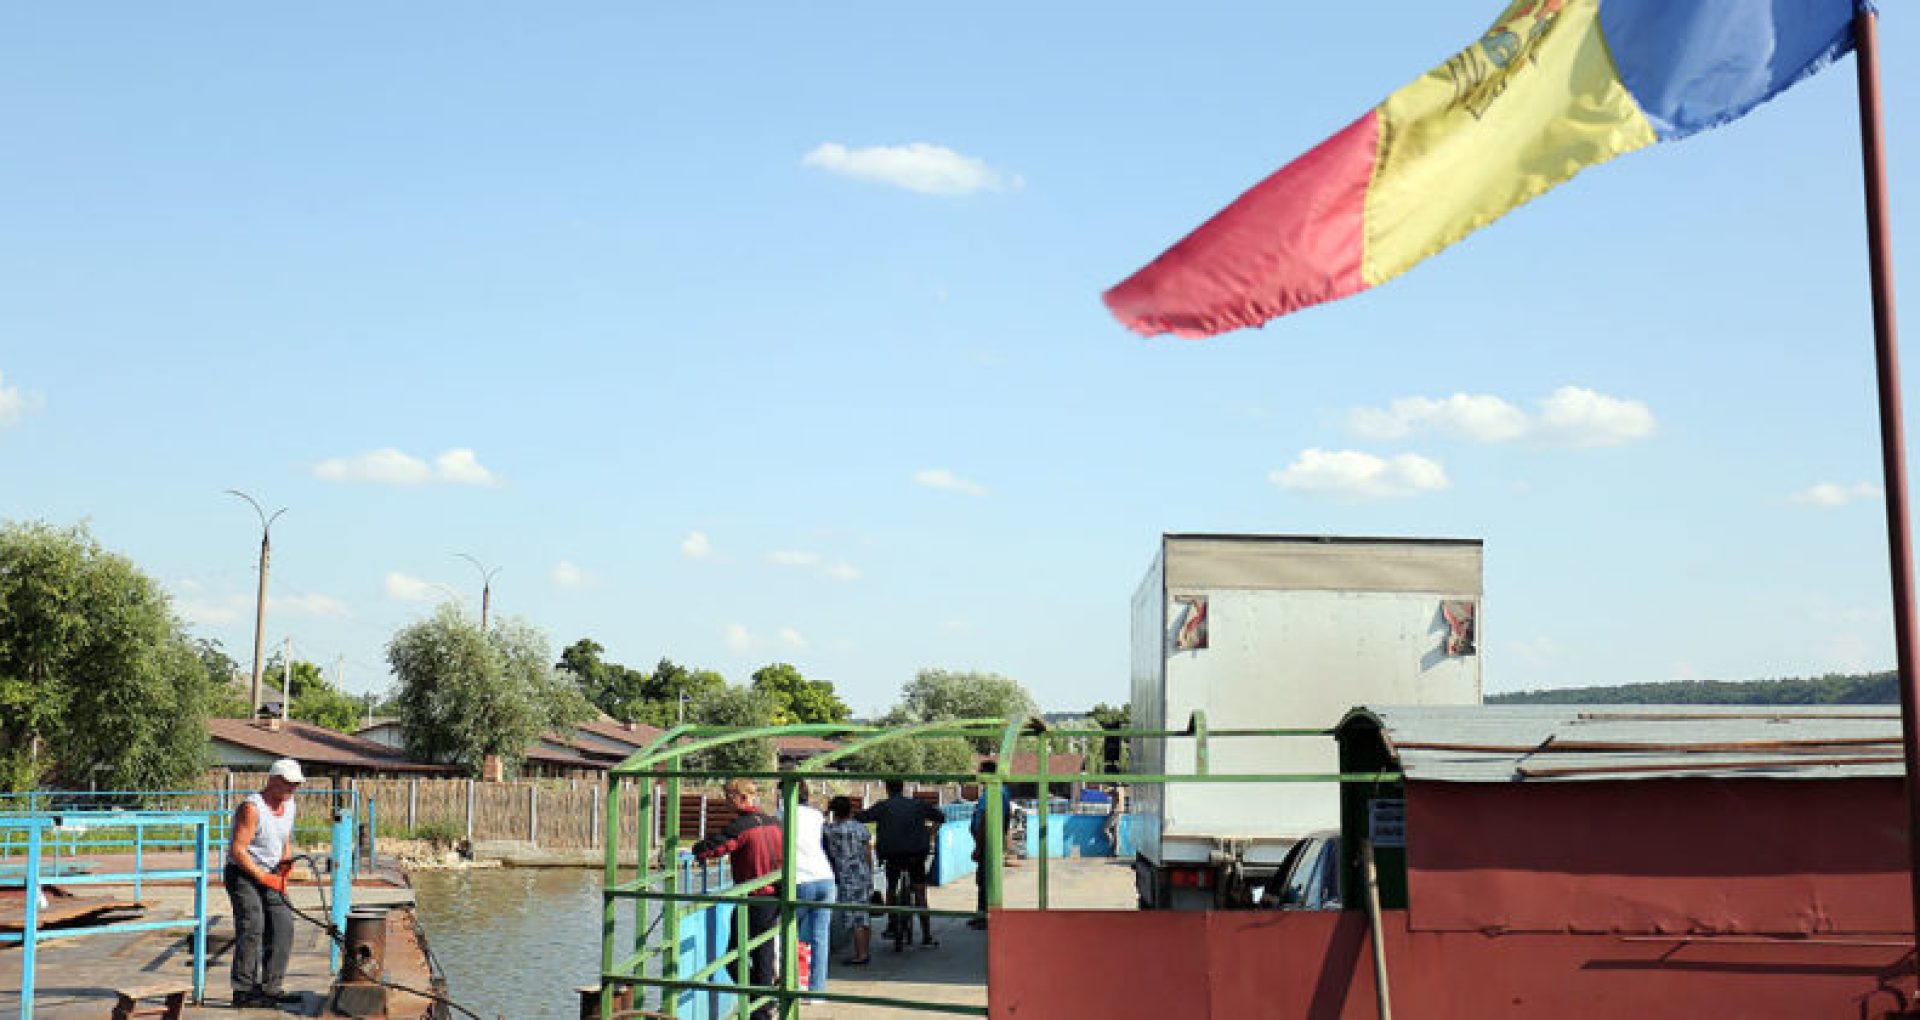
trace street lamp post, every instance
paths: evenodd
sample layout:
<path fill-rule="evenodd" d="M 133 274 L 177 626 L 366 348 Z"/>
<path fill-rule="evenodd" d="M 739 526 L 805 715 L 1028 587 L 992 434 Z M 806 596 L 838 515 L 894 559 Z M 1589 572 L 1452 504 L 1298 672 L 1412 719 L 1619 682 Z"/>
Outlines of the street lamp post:
<path fill-rule="evenodd" d="M 226 493 L 245 500 L 254 509 L 261 522 L 262 534 L 258 567 L 258 583 L 250 693 L 251 701 L 251 717 L 257 719 L 261 705 L 262 663 L 262 646 L 270 554 L 270 526 L 285 510 L 284 506 L 269 516 L 258 501 L 243 491 L 228 489 Z"/>
<path fill-rule="evenodd" d="M 497 567 L 489 568 L 482 564 L 477 558 L 465 553 L 456 553 L 455 555 L 472 563 L 482 576 L 483 586 L 480 619 L 480 626 L 483 631 L 487 630 L 490 605 L 490 591 L 491 579 L 503 568 Z"/>

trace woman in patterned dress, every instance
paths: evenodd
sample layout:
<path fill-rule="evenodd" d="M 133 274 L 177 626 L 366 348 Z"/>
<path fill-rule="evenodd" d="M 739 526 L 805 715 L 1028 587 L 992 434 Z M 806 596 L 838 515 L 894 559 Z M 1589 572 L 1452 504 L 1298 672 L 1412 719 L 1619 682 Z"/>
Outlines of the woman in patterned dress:
<path fill-rule="evenodd" d="M 852 819 L 852 803 L 847 796 L 836 796 L 829 801 L 830 821 L 823 828 L 822 839 L 835 876 L 839 904 L 869 904 L 873 885 L 873 864 L 871 835 L 867 826 Z M 871 928 L 866 910 L 835 910 L 836 928 L 852 927 L 853 955 L 846 963 L 856 965 L 870 963 Z"/>

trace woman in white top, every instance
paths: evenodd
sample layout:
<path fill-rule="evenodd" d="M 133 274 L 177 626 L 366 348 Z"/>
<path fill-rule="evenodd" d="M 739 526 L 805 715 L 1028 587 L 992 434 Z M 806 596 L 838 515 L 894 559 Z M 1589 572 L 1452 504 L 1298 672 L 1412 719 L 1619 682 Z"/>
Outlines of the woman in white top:
<path fill-rule="evenodd" d="M 800 803 L 794 821 L 794 863 L 797 899 L 808 902 L 831 903 L 836 900 L 837 888 L 834 871 L 825 851 L 823 832 L 825 818 L 819 810 L 808 805 L 808 786 L 802 781 L 799 793 Z M 802 908 L 797 912 L 798 938 L 810 946 L 811 959 L 806 987 L 813 991 L 822 991 L 826 988 L 832 910 L 820 908 Z"/>
<path fill-rule="evenodd" d="M 293 829 L 297 810 L 294 793 L 305 778 L 297 761 L 282 758 L 271 765 L 265 788 L 247 797 L 235 811 L 223 880 L 230 899 L 236 931 L 231 974 L 234 1007 L 262 1006 L 271 1008 L 302 998 L 283 989 L 291 949 L 293 916 L 285 893 L 293 855 Z"/>

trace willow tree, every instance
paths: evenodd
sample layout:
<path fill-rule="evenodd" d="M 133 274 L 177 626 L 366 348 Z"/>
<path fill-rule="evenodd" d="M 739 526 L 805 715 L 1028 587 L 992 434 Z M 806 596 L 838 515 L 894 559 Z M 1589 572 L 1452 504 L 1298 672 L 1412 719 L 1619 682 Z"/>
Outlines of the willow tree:
<path fill-rule="evenodd" d="M 195 779 L 207 764 L 209 747 L 205 719 L 216 692 L 197 650 L 171 612 L 166 593 L 127 558 L 104 550 L 83 526 L 60 530 L 40 522 L 0 525 L 0 787 L 17 792 L 49 782 L 65 786 L 131 790 L 178 788 Z"/>
<path fill-rule="evenodd" d="M 592 715 L 592 708 L 571 681 L 556 671 L 545 636 L 526 622 L 509 618 L 484 631 L 452 605 L 443 605 L 429 618 L 400 629 L 388 643 L 388 658 L 399 683 L 393 706 L 405 733 L 409 753 L 422 760 L 458 764 L 478 776 L 488 755 L 498 755 L 509 772 L 517 773 L 528 749 L 544 732 L 566 729 Z"/>

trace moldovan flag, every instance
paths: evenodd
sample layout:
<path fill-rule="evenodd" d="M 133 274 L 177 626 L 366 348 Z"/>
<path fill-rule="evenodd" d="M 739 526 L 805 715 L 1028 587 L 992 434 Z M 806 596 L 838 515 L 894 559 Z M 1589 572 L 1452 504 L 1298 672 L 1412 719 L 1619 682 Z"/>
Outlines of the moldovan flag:
<path fill-rule="evenodd" d="M 1140 333 L 1205 337 L 1378 286 L 1588 167 L 1657 142 L 1676 140 L 1738 118 L 1853 48 L 1852 18 L 1871 0 L 1514 0 L 1480 39 L 1253 188 L 1146 267 L 1104 294 L 1107 305 L 1122 323 Z"/>

